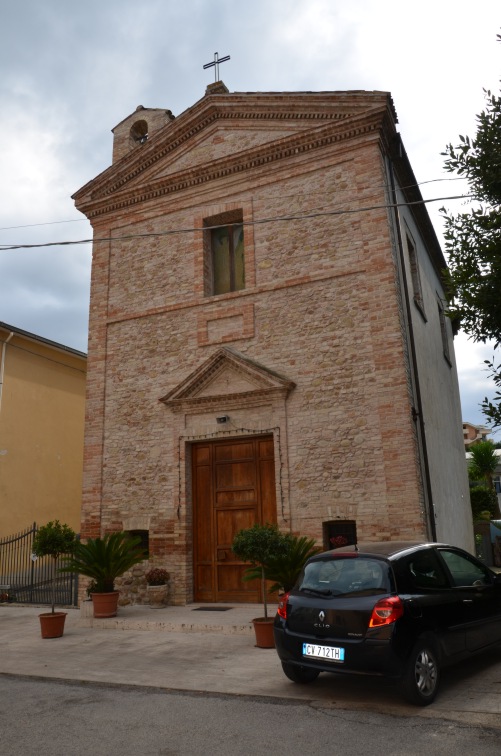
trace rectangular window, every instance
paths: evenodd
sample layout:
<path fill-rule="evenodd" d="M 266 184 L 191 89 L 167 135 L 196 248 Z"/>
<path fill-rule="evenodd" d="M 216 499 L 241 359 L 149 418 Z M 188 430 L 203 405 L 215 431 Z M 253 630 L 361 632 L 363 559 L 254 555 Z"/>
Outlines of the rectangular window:
<path fill-rule="evenodd" d="M 357 541 L 356 522 L 349 520 L 337 520 L 322 522 L 323 539 L 323 546 L 325 550 L 330 550 L 341 547 L 355 545 Z"/>
<path fill-rule="evenodd" d="M 206 228 L 204 245 L 205 255 L 205 268 L 208 273 L 205 289 L 206 295 L 217 295 L 245 289 L 245 272 L 244 233 L 242 211 L 235 211 L 203 220 Z"/>
<path fill-rule="evenodd" d="M 407 233 L 406 238 L 409 260 L 414 301 L 421 313 L 423 317 L 425 317 L 424 304 L 421 285 L 418 260 L 416 248 L 409 235 Z"/>
<path fill-rule="evenodd" d="M 447 328 L 446 315 L 443 307 L 439 299 L 437 302 L 439 319 L 440 325 L 441 336 L 444 356 L 450 366 L 451 364 L 450 352 L 449 347 L 449 341 Z"/>
<path fill-rule="evenodd" d="M 140 538 L 139 548 L 142 548 L 145 553 L 145 559 L 149 558 L 149 530 L 129 530 L 128 533 L 131 537 L 136 538 Z"/>
<path fill-rule="evenodd" d="M 213 294 L 220 294 L 243 289 L 245 285 L 244 268 L 244 233 L 242 224 L 237 224 L 213 229 L 211 233 L 211 241 L 213 265 Z"/>

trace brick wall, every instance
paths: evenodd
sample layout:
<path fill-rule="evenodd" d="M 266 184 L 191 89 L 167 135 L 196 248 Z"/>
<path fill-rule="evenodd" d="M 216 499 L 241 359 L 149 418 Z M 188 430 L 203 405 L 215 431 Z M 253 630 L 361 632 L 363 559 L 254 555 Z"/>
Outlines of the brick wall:
<path fill-rule="evenodd" d="M 191 410 L 177 416 L 160 401 L 223 344 L 297 384 L 285 402 L 265 398 L 259 405 L 232 408 L 233 428 L 276 429 L 277 505 L 279 526 L 322 540 L 322 522 L 338 519 L 356 520 L 359 540 L 412 539 L 426 536 L 422 486 L 410 409 L 410 391 L 394 250 L 385 203 L 385 181 L 378 133 L 370 130 L 347 144 L 343 141 L 213 181 L 108 213 L 107 221 L 95 221 L 95 237 L 117 240 L 94 244 L 90 318 L 87 416 L 82 537 L 122 528 L 131 514 L 149 518 L 151 564 L 167 567 L 171 575 L 171 599 L 175 604 L 190 601 L 192 588 L 189 440 L 218 432 L 213 412 L 197 415 Z M 301 215 L 302 219 L 245 225 L 246 289 L 212 298 L 204 294 L 202 219 L 230 209 L 242 209 L 247 222 Z M 297 126 L 252 135 L 246 122 L 198 138 L 194 156 L 204 161 L 208 154 L 223 157 L 250 145 L 280 139 L 299 130 Z M 186 151 L 178 164 L 167 164 L 164 173 L 172 174 L 191 163 Z M 120 240 L 120 236 L 154 234 L 147 238 Z M 333 213 L 372 207 L 376 209 L 343 214 Z M 239 388 L 229 385 L 229 398 Z M 182 228 L 184 233 L 164 234 Z"/>

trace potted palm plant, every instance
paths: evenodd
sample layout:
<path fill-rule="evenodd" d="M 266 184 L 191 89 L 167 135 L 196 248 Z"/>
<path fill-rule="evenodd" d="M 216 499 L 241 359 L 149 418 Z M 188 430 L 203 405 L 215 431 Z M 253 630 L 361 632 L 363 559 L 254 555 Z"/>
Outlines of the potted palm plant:
<path fill-rule="evenodd" d="M 265 576 L 268 581 L 274 581 L 269 590 L 270 594 L 277 591 L 280 593 L 288 593 L 294 586 L 307 560 L 312 556 L 322 551 L 322 549 L 316 545 L 316 540 L 305 536 L 299 536 L 291 534 L 285 534 L 284 536 L 286 547 L 284 552 L 276 553 L 271 554 L 265 566 Z"/>
<path fill-rule="evenodd" d="M 63 636 L 67 612 L 55 612 L 56 594 L 56 584 L 55 577 L 58 571 L 58 563 L 61 556 L 72 553 L 77 543 L 75 532 L 67 525 L 54 520 L 39 528 L 35 535 L 32 547 L 33 554 L 37 557 L 50 556 L 53 561 L 53 578 L 51 582 L 51 612 L 39 614 L 42 638 L 54 638 Z"/>
<path fill-rule="evenodd" d="M 108 533 L 102 538 L 90 538 L 84 543 L 78 542 L 71 556 L 65 562 L 60 571 L 75 572 L 90 578 L 94 581 L 91 597 L 93 603 L 94 617 L 103 618 L 116 616 L 118 605 L 119 591 L 115 589 L 115 580 L 147 557 L 140 544 L 142 539 L 131 536 L 124 532 Z"/>
<path fill-rule="evenodd" d="M 244 574 L 244 580 L 253 580 L 257 578 L 261 580 L 264 616 L 252 619 L 256 636 L 256 645 L 261 648 L 274 648 L 273 629 L 273 618 L 269 618 L 267 608 L 266 573 L 266 567 L 271 558 L 286 554 L 287 549 L 286 536 L 279 531 L 277 526 L 268 523 L 264 525 L 256 524 L 250 528 L 241 530 L 235 535 L 232 546 L 232 550 L 236 557 L 251 564 Z"/>

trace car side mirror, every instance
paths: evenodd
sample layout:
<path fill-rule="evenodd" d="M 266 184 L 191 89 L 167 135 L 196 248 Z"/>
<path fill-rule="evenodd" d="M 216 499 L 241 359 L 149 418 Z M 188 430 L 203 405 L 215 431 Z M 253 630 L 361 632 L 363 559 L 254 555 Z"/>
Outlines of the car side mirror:
<path fill-rule="evenodd" d="M 501 585 L 501 573 L 493 573 L 493 581 L 495 585 Z"/>

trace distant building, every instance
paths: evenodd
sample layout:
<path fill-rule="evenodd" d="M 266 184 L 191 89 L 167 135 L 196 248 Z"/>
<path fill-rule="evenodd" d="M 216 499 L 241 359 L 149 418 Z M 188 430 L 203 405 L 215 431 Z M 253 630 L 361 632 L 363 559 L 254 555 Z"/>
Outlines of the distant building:
<path fill-rule="evenodd" d="M 85 354 L 27 332 L 8 324 L 0 322 L 0 539 L 16 534 L 36 523 L 40 525 L 55 519 L 68 524 L 78 532 L 80 528 L 86 369 L 86 358 Z"/>
<path fill-rule="evenodd" d="M 483 441 L 488 440 L 488 436 L 491 434 L 491 430 L 487 427 L 479 425 L 476 425 L 466 421 L 462 423 L 463 431 L 463 435 L 465 447 L 466 449 L 473 444 Z"/>
<path fill-rule="evenodd" d="M 280 528 L 314 537 L 328 549 L 336 536 L 352 540 L 440 539 L 474 549 L 451 322 L 446 316 L 442 273 L 446 265 L 396 126 L 397 116 L 388 92 L 230 93 L 221 81 L 208 87 L 204 97 L 175 119 L 169 110 L 139 108 L 114 128 L 113 165 L 74 194 L 77 208 L 89 218 L 94 228 L 82 533 L 84 537 L 121 529 L 138 532 L 149 545 L 150 563 L 167 567 L 172 576 L 173 601 L 258 601 L 259 587 L 242 581 L 243 567 L 230 552 L 234 533 L 256 522 L 277 522 Z"/>

